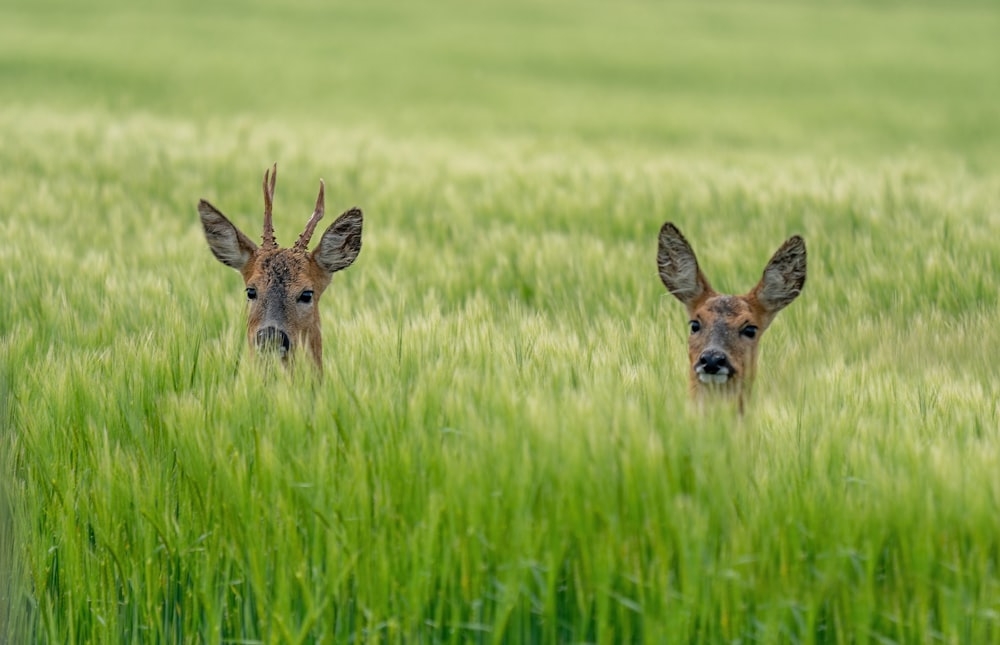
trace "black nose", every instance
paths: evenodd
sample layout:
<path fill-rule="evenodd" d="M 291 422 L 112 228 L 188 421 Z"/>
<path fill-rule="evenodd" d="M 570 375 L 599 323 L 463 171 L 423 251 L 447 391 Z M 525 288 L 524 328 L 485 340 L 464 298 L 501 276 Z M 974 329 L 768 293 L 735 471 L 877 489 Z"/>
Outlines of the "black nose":
<path fill-rule="evenodd" d="M 276 350 L 280 349 L 284 352 L 290 351 L 290 341 L 289 337 L 284 331 L 272 326 L 260 329 L 256 335 L 256 344 L 259 349 L 266 350 Z"/>
<path fill-rule="evenodd" d="M 717 351 L 706 351 L 701 354 L 698 363 L 704 373 L 709 374 L 716 374 L 725 368 L 730 374 L 733 370 L 732 367 L 724 353 Z"/>

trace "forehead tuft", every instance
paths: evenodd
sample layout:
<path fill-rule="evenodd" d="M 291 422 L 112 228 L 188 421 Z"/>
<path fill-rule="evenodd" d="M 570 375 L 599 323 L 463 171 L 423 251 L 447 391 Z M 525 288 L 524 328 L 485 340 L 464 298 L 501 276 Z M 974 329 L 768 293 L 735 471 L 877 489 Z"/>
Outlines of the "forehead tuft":
<path fill-rule="evenodd" d="M 706 301 L 702 308 L 718 316 L 729 317 L 743 315 L 751 313 L 749 304 L 745 299 L 738 296 L 724 295 L 711 297 Z"/>
<path fill-rule="evenodd" d="M 285 284 L 293 282 L 305 276 L 309 269 L 309 256 L 300 250 L 292 249 L 277 249 L 263 254 L 258 258 L 254 268 L 254 273 L 259 276 L 264 277 L 269 281 Z"/>

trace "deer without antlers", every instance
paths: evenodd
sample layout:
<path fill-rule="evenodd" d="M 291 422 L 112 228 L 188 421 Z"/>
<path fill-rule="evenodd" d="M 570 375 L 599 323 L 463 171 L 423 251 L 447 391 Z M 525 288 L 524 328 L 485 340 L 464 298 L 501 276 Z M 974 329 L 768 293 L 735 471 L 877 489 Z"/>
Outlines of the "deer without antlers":
<path fill-rule="evenodd" d="M 745 295 L 725 295 L 715 292 L 700 269 L 694 251 L 676 226 L 667 221 L 660 230 L 657 261 L 660 276 L 668 291 L 686 306 L 690 323 L 689 350 L 691 395 L 696 399 L 708 392 L 718 392 L 735 398 L 741 413 L 755 374 L 759 340 L 778 312 L 789 304 L 800 294 L 806 279 L 806 247 L 803 238 L 797 235 L 790 238 L 779 248 L 768 263 L 758 284 Z"/>
<path fill-rule="evenodd" d="M 243 277 L 250 307 L 247 326 L 248 341 L 252 349 L 276 351 L 282 360 L 287 360 L 299 345 L 308 347 L 317 366 L 322 364 L 322 343 L 318 305 L 320 297 L 329 284 L 333 273 L 351 265 L 361 250 L 363 214 L 357 207 L 346 211 L 327 229 L 313 252 L 308 252 L 308 245 L 318 222 L 323 217 L 325 205 L 324 184 L 322 179 L 314 211 L 301 235 L 292 248 L 279 248 L 274 233 L 272 213 L 276 176 L 276 163 L 270 172 L 265 172 L 263 184 L 264 202 L 264 220 L 262 242 L 260 248 L 205 199 L 199 201 L 198 210 L 209 247 L 220 262 L 239 271 Z"/>

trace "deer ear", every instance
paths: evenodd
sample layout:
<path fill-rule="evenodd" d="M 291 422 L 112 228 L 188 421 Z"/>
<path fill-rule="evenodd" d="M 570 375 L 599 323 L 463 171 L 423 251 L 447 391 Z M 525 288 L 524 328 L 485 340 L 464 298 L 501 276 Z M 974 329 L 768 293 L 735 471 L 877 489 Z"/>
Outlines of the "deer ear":
<path fill-rule="evenodd" d="M 340 215 L 336 221 L 327 228 L 312 255 L 317 264 L 328 273 L 332 273 L 348 267 L 355 261 L 361 249 L 362 239 L 363 213 L 360 208 L 353 208 Z"/>
<path fill-rule="evenodd" d="M 764 271 L 761 279 L 751 293 L 769 316 L 772 316 L 792 302 L 800 294 L 806 280 L 807 262 L 807 255 L 805 243 L 802 237 L 797 235 L 790 238 L 778 249 L 769 262 Z"/>
<path fill-rule="evenodd" d="M 242 270 L 258 248 L 256 244 L 252 241 L 234 225 L 219 211 L 206 200 L 199 200 L 198 209 L 204 231 L 209 247 L 217 259 L 224 264 L 238 270 Z"/>
<path fill-rule="evenodd" d="M 668 222 L 662 226 L 659 235 L 659 244 L 657 261 L 660 277 L 669 292 L 690 308 L 707 295 L 712 293 L 712 289 L 699 267 L 693 250 L 681 233 L 672 223 Z"/>

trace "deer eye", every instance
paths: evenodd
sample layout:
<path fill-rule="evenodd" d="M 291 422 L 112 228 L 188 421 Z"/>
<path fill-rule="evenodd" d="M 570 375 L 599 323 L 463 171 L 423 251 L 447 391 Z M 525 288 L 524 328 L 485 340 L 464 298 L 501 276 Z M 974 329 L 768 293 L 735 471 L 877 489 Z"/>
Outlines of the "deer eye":
<path fill-rule="evenodd" d="M 755 338 L 758 332 L 758 328 L 752 325 L 748 325 L 741 329 L 740 334 L 745 337 L 749 339 Z"/>
<path fill-rule="evenodd" d="M 701 323 L 696 320 L 691 320 L 689 323 L 692 334 L 699 332 L 701 328 Z"/>
<path fill-rule="evenodd" d="M 246 290 L 247 299 L 251 300 L 255 300 L 257 297 L 257 292 L 256 288 L 252 287 L 248 287 Z"/>
<path fill-rule="evenodd" d="M 311 303 L 313 299 L 314 292 L 311 290 L 306 290 L 301 293 L 298 299 L 298 302 L 306 304 Z"/>

